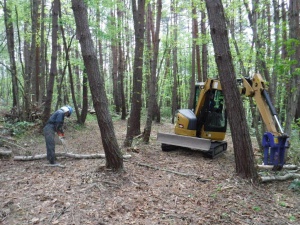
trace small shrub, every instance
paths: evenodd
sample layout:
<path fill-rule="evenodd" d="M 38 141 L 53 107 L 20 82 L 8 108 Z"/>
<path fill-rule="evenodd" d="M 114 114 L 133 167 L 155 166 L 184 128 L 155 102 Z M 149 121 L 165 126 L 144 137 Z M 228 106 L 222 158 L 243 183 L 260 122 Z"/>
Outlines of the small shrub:
<path fill-rule="evenodd" d="M 21 121 L 23 122 L 9 123 L 8 122 L 4 123 L 4 128 L 10 131 L 10 135 L 15 136 L 20 136 L 26 132 L 28 130 L 34 126 L 34 123 L 29 122 L 25 121 Z"/>

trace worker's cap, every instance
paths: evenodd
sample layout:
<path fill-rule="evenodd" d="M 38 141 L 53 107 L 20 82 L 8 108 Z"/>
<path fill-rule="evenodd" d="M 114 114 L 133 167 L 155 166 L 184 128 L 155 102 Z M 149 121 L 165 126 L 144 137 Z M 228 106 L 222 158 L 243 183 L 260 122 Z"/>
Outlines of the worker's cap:
<path fill-rule="evenodd" d="M 64 113 L 68 112 L 70 113 L 66 116 L 69 117 L 70 117 L 73 111 L 73 108 L 71 106 L 67 105 L 62 107 L 61 108 L 61 109 Z"/>

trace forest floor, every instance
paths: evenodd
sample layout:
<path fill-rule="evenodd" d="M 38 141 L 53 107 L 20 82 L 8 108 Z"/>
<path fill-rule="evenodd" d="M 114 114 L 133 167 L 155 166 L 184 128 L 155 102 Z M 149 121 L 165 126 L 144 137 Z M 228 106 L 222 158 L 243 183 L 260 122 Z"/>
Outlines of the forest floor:
<path fill-rule="evenodd" d="M 236 176 L 233 150 L 230 136 L 227 135 L 228 149 L 225 153 L 214 159 L 205 158 L 201 152 L 181 149 L 170 152 L 161 151 L 160 144 L 156 142 L 156 135 L 158 131 L 172 133 L 173 125 L 167 122 L 160 124 L 153 124 L 150 144 L 134 143 L 133 148 L 121 150 L 127 154 L 131 154 L 131 158 L 124 160 L 124 172 L 115 173 L 105 168 L 105 159 L 86 159 L 58 158 L 58 162 L 66 167 L 49 167 L 47 160 L 24 161 L 0 160 L 0 224 L 72 224 L 76 225 L 89 224 L 114 224 L 140 224 L 144 225 L 161 224 L 261 224 L 269 225 L 284 224 L 300 224 L 300 193 L 288 189 L 291 181 L 272 182 L 255 185 Z M 87 122 L 86 127 L 78 129 L 71 120 L 67 120 L 65 131 L 69 152 L 85 154 L 94 153 L 104 153 L 99 130 L 97 122 Z M 27 136 L 19 139 L 15 144 L 23 147 L 9 145 L 14 155 L 37 154 L 42 154 L 46 153 L 43 136 L 32 130 Z M 120 146 L 122 146 L 126 133 L 126 121 L 115 121 L 114 126 Z M 64 152 L 63 146 L 57 146 L 56 152 Z"/>

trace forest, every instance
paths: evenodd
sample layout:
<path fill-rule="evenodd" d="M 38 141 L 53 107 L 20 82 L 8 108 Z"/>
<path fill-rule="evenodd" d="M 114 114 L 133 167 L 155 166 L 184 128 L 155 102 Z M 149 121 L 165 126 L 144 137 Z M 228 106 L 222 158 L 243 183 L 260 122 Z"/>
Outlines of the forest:
<path fill-rule="evenodd" d="M 287 164 L 299 165 L 300 159 L 300 100 L 300 2 L 296 0 L 166 0 L 14 0 L 1 0 L 0 5 L 0 53 L 0 151 L 8 147 L 14 154 L 29 157 L 45 153 L 44 138 L 41 131 L 52 113 L 65 105 L 71 105 L 74 110 L 71 118 L 66 120 L 67 147 L 63 149 L 66 153 L 101 155 L 100 163 L 91 159 L 80 160 L 62 159 L 63 168 L 52 168 L 45 165 L 43 160 L 19 162 L 5 159 L 0 161 L 0 200 L 0 223 L 7 224 L 166 224 L 297 224 L 300 219 L 299 208 L 299 181 L 260 185 L 261 177 L 277 176 L 275 180 L 286 180 L 283 172 L 258 171 L 256 165 L 262 162 L 261 140 L 266 128 L 253 99 L 237 95 L 236 80 L 260 74 L 266 83 L 269 95 L 284 131 L 289 137 L 289 146 L 286 158 Z M 158 132 L 163 131 L 172 133 L 178 109 L 193 109 L 195 94 L 195 84 L 214 78 L 220 79 L 224 89 L 230 127 L 227 131 L 228 152 L 216 159 L 207 159 L 197 152 L 181 150 L 164 154 L 155 140 Z M 299 178 L 298 168 L 292 178 Z M 45 181 L 43 175 L 47 175 L 50 181 Z M 61 151 L 63 147 L 57 146 L 57 151 Z M 239 134 L 246 132 L 245 138 Z M 34 194 L 27 189 L 36 190 Z M 100 211 L 93 210 L 103 207 Z"/>

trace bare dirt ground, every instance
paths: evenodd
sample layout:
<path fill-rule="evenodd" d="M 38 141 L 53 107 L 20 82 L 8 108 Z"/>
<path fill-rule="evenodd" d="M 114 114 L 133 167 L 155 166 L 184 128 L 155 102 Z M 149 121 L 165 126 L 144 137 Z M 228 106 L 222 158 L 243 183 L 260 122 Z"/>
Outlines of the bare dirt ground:
<path fill-rule="evenodd" d="M 153 125 L 151 144 L 147 145 L 136 143 L 133 149 L 123 149 L 124 153 L 131 154 L 132 158 L 124 160 L 125 172 L 115 173 L 104 168 L 105 159 L 90 159 L 78 160 L 67 158 L 59 158 L 58 162 L 66 166 L 65 168 L 55 167 L 48 167 L 46 160 L 27 161 L 23 162 L 10 160 L 0 160 L 0 224 L 95 224 L 150 224 L 267 224 L 271 225 L 280 224 L 300 224 L 300 208 L 299 193 L 287 189 L 291 181 L 266 183 L 255 186 L 249 181 L 242 180 L 235 175 L 235 167 L 231 139 L 227 137 L 229 144 L 228 151 L 217 158 L 212 160 L 204 157 L 200 152 L 184 150 L 180 150 L 169 152 L 161 152 L 160 144 L 155 142 L 157 131 L 172 133 L 173 125 L 166 123 Z M 66 120 L 66 134 L 69 152 L 85 154 L 92 153 L 104 153 L 101 143 L 99 128 L 96 122 L 88 122 L 85 128 L 75 130 L 72 122 Z M 42 154 L 46 152 L 43 136 L 32 131 L 32 134 L 16 143 L 26 149 L 10 146 L 15 155 L 34 154 Z M 121 147 L 126 133 L 126 121 L 117 121 L 114 126 Z M 57 146 L 56 152 L 64 152 L 63 146 Z"/>

